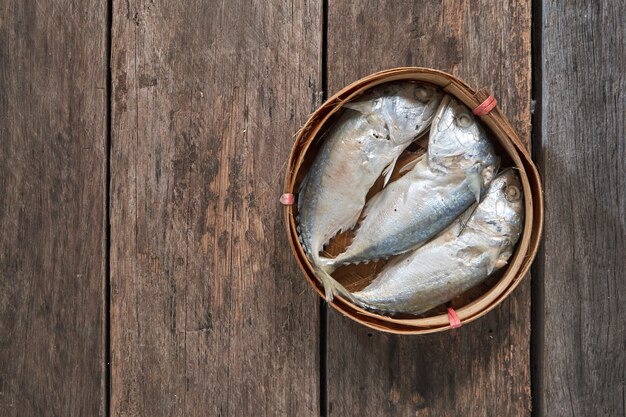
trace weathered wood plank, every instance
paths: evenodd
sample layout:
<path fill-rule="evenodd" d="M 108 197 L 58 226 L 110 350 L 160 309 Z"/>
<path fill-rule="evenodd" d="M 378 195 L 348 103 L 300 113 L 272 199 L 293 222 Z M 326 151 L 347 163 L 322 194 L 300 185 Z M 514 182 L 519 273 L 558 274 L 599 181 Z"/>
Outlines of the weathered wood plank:
<path fill-rule="evenodd" d="M 540 289 L 545 305 L 538 321 L 543 324 L 539 337 L 538 416 L 626 416 L 624 385 L 626 374 L 626 283 L 624 279 L 626 268 L 626 145 L 626 3 L 606 1 L 589 2 L 575 1 L 566 3 L 551 0 L 544 2 L 543 9 L 541 142 L 536 146 L 544 178 L 546 209 L 543 257 L 538 269 Z"/>
<path fill-rule="evenodd" d="M 105 242 L 104 219 L 106 180 L 106 3 L 91 1 L 77 2 L 59 0 L 50 2 L 6 1 L 0 5 L 0 416 L 96 416 L 104 414 L 104 359 L 103 318 L 105 266 Z"/>
<path fill-rule="evenodd" d="M 284 232 L 282 209 L 278 201 L 293 134 L 320 102 L 321 8 L 319 2 L 295 1 L 164 2 L 115 0 L 114 4 L 112 53 L 113 71 L 111 229 L 112 415 L 188 416 L 315 415 L 319 409 L 318 302 L 295 265 Z"/>
<path fill-rule="evenodd" d="M 455 331 L 422 337 L 402 337 L 373 332 L 333 312 L 328 318 L 328 416 L 375 416 L 528 416 L 530 412 L 529 380 L 530 284 L 528 278 L 502 305 L 482 319 Z M 530 1 L 516 2 L 444 1 L 406 2 L 381 0 L 365 2 L 359 1 L 330 2 L 328 22 L 328 78 L 330 94 L 347 83 L 374 71 L 395 66 L 417 65 L 443 69 L 461 77 L 476 87 L 486 87 L 492 91 L 523 138 L 528 142 L 530 127 Z"/>

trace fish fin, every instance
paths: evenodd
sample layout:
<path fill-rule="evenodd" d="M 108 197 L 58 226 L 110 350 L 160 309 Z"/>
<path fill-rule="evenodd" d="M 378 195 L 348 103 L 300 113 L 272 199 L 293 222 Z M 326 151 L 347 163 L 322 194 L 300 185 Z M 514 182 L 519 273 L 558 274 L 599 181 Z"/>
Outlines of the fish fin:
<path fill-rule="evenodd" d="M 343 105 L 343 107 L 359 112 L 365 115 L 370 114 L 374 111 L 375 102 L 372 100 L 364 100 L 362 101 L 356 101 L 347 103 Z"/>
<path fill-rule="evenodd" d="M 498 269 L 496 266 L 497 262 L 497 257 L 496 259 L 492 259 L 488 266 L 488 275 L 491 275 L 494 271 Z"/>
<path fill-rule="evenodd" d="M 390 163 L 383 171 L 382 173 L 384 176 L 384 180 L 383 187 L 385 187 L 389 181 L 393 172 L 396 163 L 399 157 L 395 157 Z"/>
<path fill-rule="evenodd" d="M 400 167 L 399 173 L 404 173 L 409 171 L 413 169 L 426 155 L 427 154 L 422 154 L 417 158 L 407 163 L 401 168 Z"/>
<path fill-rule="evenodd" d="M 343 232 L 353 229 L 354 227 L 357 223 L 360 217 L 361 211 L 363 210 L 356 210 L 354 214 L 352 216 L 340 229 L 340 233 Z"/>
<path fill-rule="evenodd" d="M 389 135 L 389 128 L 385 119 L 376 109 L 377 104 L 377 100 L 364 100 L 360 101 L 352 102 L 344 104 L 343 107 L 361 113 L 371 125 L 379 125 L 385 129 L 385 135 Z"/>
<path fill-rule="evenodd" d="M 499 259 L 495 262 L 494 267 L 497 270 L 502 268 L 508 264 L 508 262 L 507 260 Z"/>
<path fill-rule="evenodd" d="M 468 187 L 475 197 L 477 203 L 479 203 L 481 198 L 482 190 L 482 180 L 480 174 L 475 172 L 470 171 L 466 173 L 466 178 Z"/>
<path fill-rule="evenodd" d="M 372 209 L 382 197 L 384 191 L 380 191 L 377 193 L 367 201 L 364 207 L 363 212 L 363 218 L 366 218 L 369 213 Z"/>

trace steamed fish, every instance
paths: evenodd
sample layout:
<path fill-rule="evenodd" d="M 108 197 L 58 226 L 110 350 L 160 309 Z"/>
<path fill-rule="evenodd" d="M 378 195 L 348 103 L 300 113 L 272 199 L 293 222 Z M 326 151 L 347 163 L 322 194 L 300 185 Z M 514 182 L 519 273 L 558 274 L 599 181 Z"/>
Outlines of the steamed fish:
<path fill-rule="evenodd" d="M 324 134 L 322 146 L 312 166 L 300 187 L 298 196 L 299 230 L 302 245 L 314 267 L 319 270 L 319 253 L 327 242 L 339 232 L 353 228 L 364 206 L 366 194 L 382 173 L 388 181 L 397 159 L 410 143 L 427 130 L 443 95 L 434 88 L 424 84 L 405 82 L 387 84 L 377 87 L 357 101 L 346 104 L 342 114 L 333 126 Z M 332 298 L 335 281 L 326 274 L 317 273 L 325 289 L 328 300 Z"/>
<path fill-rule="evenodd" d="M 364 211 L 364 218 L 360 224 L 353 240 L 346 250 L 335 258 L 322 258 L 323 268 L 329 273 L 342 264 L 367 262 L 403 253 L 418 247 L 449 225 L 473 203 L 478 201 L 494 177 L 498 161 L 487 134 L 465 105 L 447 95 L 442 101 L 432 122 L 427 152 L 419 159 L 408 173 L 382 190 L 369 201 Z"/>
<path fill-rule="evenodd" d="M 523 196 L 518 176 L 511 168 L 505 171 L 493 181 L 489 190 L 481 203 L 472 207 L 456 222 L 434 239 L 412 253 L 399 257 L 388 263 L 371 284 L 361 291 L 353 293 L 351 300 L 364 307 L 387 312 L 399 312 L 417 314 L 424 312 L 450 300 L 486 279 L 491 273 L 507 264 L 522 230 L 524 213 Z"/>

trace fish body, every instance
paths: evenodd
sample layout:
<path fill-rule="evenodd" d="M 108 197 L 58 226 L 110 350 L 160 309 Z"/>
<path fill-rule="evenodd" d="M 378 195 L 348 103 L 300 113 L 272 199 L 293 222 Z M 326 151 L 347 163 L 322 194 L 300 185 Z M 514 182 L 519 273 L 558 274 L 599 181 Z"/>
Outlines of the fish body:
<path fill-rule="evenodd" d="M 322 258 L 321 262 L 329 274 L 341 264 L 358 263 L 385 258 L 417 248 L 449 225 L 473 203 L 479 200 L 493 178 L 497 167 L 498 159 L 485 131 L 469 112 L 467 107 L 447 95 L 442 101 L 432 124 L 427 153 L 419 159 L 408 173 L 379 192 L 368 203 L 364 212 L 364 218 L 347 250 L 335 258 Z"/>
<path fill-rule="evenodd" d="M 353 228 L 364 206 L 367 193 L 382 172 L 387 182 L 398 157 L 410 143 L 427 130 L 443 95 L 433 87 L 416 83 L 392 83 L 377 87 L 357 101 L 346 104 L 341 116 L 325 134 L 318 155 L 302 183 L 298 193 L 298 217 L 300 240 L 307 255 L 317 270 L 319 265 L 319 253 L 327 242 L 339 232 Z M 335 281 L 320 270 L 318 275 L 325 287 L 328 300 L 332 298 Z"/>
<path fill-rule="evenodd" d="M 415 251 L 397 258 L 387 264 L 375 279 L 363 290 L 352 294 L 352 300 L 366 308 L 387 312 L 396 312 L 420 314 L 450 300 L 483 281 L 494 271 L 504 266 L 510 257 L 521 233 L 524 215 L 523 197 L 518 176 L 513 170 L 507 170 L 497 177 L 481 202 L 472 206 L 455 222 L 434 239 Z"/>

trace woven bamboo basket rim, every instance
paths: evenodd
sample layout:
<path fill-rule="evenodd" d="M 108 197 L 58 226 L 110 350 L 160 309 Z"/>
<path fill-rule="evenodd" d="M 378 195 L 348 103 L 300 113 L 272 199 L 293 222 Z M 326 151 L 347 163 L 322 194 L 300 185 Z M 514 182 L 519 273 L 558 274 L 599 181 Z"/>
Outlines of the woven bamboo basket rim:
<path fill-rule="evenodd" d="M 543 199 L 541 181 L 537 170 L 525 146 L 497 105 L 492 111 L 479 119 L 491 130 L 491 138 L 496 140 L 512 161 L 519 174 L 525 198 L 525 216 L 523 232 L 503 275 L 496 283 L 478 298 L 456 310 L 462 323 L 466 324 L 486 314 L 503 301 L 519 284 L 528 271 L 538 249 L 543 226 Z M 313 113 L 298 133 L 288 163 L 283 192 L 295 194 L 298 188 L 297 177 L 311 144 L 332 116 L 341 109 L 343 105 L 365 91 L 380 84 L 395 81 L 417 81 L 432 84 L 458 99 L 471 109 L 481 104 L 490 94 L 485 90 L 475 91 L 459 78 L 438 70 L 419 67 L 401 67 L 374 73 L 350 84 L 332 96 Z M 447 314 L 413 318 L 395 318 L 366 310 L 337 295 L 330 304 L 334 308 L 354 320 L 376 330 L 401 334 L 421 334 L 451 329 Z M 314 274 L 313 269 L 300 244 L 297 233 L 293 206 L 285 206 L 284 215 L 291 248 L 306 278 L 320 296 L 324 298 L 324 289 Z"/>

